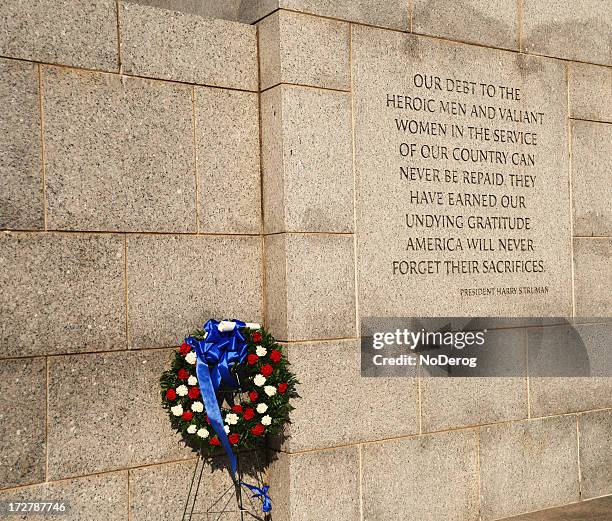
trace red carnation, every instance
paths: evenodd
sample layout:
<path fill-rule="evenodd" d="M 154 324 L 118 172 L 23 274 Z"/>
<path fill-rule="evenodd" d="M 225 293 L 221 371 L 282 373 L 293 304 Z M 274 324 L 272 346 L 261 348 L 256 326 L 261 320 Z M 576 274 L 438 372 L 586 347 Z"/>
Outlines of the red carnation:
<path fill-rule="evenodd" d="M 247 408 L 244 412 L 244 416 L 243 414 L 244 419 L 248 421 L 249 420 L 253 419 L 255 416 L 255 414 L 254 409 L 250 408 Z"/>
<path fill-rule="evenodd" d="M 211 425 L 211 423 L 207 415 L 206 414 L 205 419 L 206 423 L 209 425 Z"/>
<path fill-rule="evenodd" d="M 233 445 L 234 445 L 238 443 L 239 441 L 239 436 L 237 433 L 233 433 L 228 436 L 229 443 Z"/>
<path fill-rule="evenodd" d="M 256 402 L 259 396 L 257 392 L 256 391 L 252 391 L 248 394 L 251 402 Z"/>
<path fill-rule="evenodd" d="M 266 364 L 261 367 L 260 371 L 265 377 L 269 377 L 272 373 L 273 372 L 273 368 L 270 364 Z"/>
<path fill-rule="evenodd" d="M 251 429 L 252 434 L 256 436 L 258 436 L 262 435 L 265 431 L 265 427 L 260 423 L 259 422 L 256 426 Z"/>
<path fill-rule="evenodd" d="M 187 343 L 183 342 L 180 347 L 179 349 L 179 353 L 184 356 L 185 355 L 191 351 L 191 348 Z"/>
<path fill-rule="evenodd" d="M 184 411 L 182 415 L 182 419 L 186 421 L 190 421 L 193 417 L 193 413 L 190 411 Z"/>
<path fill-rule="evenodd" d="M 182 368 L 180 368 L 177 374 L 179 379 L 183 380 L 187 380 L 189 376 L 189 373 L 186 369 Z"/>
<path fill-rule="evenodd" d="M 270 358 L 272 362 L 277 363 L 281 361 L 282 356 L 281 352 L 280 352 L 276 350 L 272 350 L 271 355 L 270 353 Z"/>
<path fill-rule="evenodd" d="M 177 396 L 175 390 L 171 388 L 167 390 L 165 395 L 167 400 L 175 400 Z"/>
<path fill-rule="evenodd" d="M 190 399 L 194 399 L 198 397 L 200 393 L 199 387 L 195 386 L 196 387 L 190 387 L 188 391 L 188 396 Z"/>
<path fill-rule="evenodd" d="M 288 387 L 288 384 L 286 383 L 282 383 L 278 385 L 278 392 L 281 394 L 285 393 Z"/>
<path fill-rule="evenodd" d="M 247 360 L 249 364 L 249 365 L 253 365 L 258 362 L 259 357 L 255 354 L 250 354 L 247 356 Z"/>
<path fill-rule="evenodd" d="M 261 342 L 262 338 L 261 332 L 257 331 L 255 332 L 254 332 L 252 336 L 252 340 L 254 343 L 258 343 Z"/>
<path fill-rule="evenodd" d="M 243 408 L 242 405 L 238 404 L 237 404 L 231 407 L 233 413 L 241 414 L 243 412 Z"/>
<path fill-rule="evenodd" d="M 209 440 L 210 445 L 216 446 L 220 446 L 220 442 L 219 440 L 216 436 Z"/>

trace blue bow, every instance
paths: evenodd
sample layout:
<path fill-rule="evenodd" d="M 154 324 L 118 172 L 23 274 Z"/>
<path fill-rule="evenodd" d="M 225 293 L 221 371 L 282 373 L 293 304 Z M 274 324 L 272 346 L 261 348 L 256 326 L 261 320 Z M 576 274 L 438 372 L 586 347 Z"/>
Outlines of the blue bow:
<path fill-rule="evenodd" d="M 244 486 L 250 490 L 256 493 L 251 497 L 256 498 L 261 497 L 263 502 L 262 510 L 265 514 L 271 511 L 272 507 L 270 498 L 268 494 L 269 486 L 267 485 L 262 488 L 247 484 L 243 482 L 239 482 Z"/>

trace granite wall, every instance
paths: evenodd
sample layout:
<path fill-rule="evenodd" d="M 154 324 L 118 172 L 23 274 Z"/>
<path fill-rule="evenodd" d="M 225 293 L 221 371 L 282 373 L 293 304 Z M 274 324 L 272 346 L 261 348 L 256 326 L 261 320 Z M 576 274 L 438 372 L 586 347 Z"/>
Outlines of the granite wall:
<path fill-rule="evenodd" d="M 0 4 L 0 173 L 3 181 L 0 196 L 0 358 L 0 500 L 51 496 L 71 502 L 70 519 L 162 520 L 179 518 L 193 455 L 178 444 L 159 405 L 157 381 L 181 335 L 209 316 L 236 316 L 265 323 L 287 346 L 302 386 L 288 439 L 276 448 L 270 473 L 276 521 L 492 520 L 612 493 L 612 385 L 608 379 L 566 380 L 525 378 L 456 380 L 361 378 L 359 359 L 360 278 L 359 216 L 357 100 L 354 83 L 358 49 L 391 42 L 404 53 L 427 48 L 508 63 L 527 59 L 538 70 L 552 70 L 554 92 L 564 94 L 554 108 L 564 123 L 557 146 L 546 152 L 566 166 L 559 176 L 570 183 L 566 216 L 567 254 L 559 260 L 572 314 L 612 316 L 612 39 L 610 4 L 596 0 L 491 2 L 261 0 L 228 5 L 232 17 L 256 26 L 199 17 L 188 5 L 182 13 L 114 0 L 45 1 Z M 219 473 L 207 475 L 207 485 L 218 486 Z M 429 314 L 438 314 L 440 303 L 430 302 Z"/>

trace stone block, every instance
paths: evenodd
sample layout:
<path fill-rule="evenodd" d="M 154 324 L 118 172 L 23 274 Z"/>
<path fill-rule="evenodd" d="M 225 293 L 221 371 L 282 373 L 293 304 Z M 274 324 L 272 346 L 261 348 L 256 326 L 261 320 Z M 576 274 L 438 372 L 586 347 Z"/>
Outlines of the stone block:
<path fill-rule="evenodd" d="M 179 345 L 183 338 L 211 318 L 219 319 L 236 317 L 249 322 L 262 322 L 262 240 L 258 237 L 178 236 L 146 235 L 128 237 L 128 264 L 129 340 L 131 348 L 165 347 Z"/>
<path fill-rule="evenodd" d="M 578 521 L 582 520 L 597 521 L 608 521 L 610 512 L 612 508 L 612 497 L 606 497 L 593 500 L 585 501 L 542 511 L 535 512 L 505 519 L 504 521 L 552 521 L 567 520 Z"/>
<path fill-rule="evenodd" d="M 180 437 L 172 431 L 167 413 L 160 405 L 159 378 L 162 372 L 170 367 L 171 350 L 148 351 L 90 354 L 56 357 L 49 359 L 48 436 L 48 479 L 53 480 L 191 457 L 191 451 L 180 444 Z"/>
<path fill-rule="evenodd" d="M 573 202 L 574 236 L 612 236 L 612 209 L 609 203 L 612 198 L 612 124 L 581 121 L 573 121 L 572 126 L 572 188 Z"/>
<path fill-rule="evenodd" d="M 45 171 L 47 187 L 48 225 L 50 229 L 119 231 L 189 232 L 196 230 L 192 90 L 187 86 L 112 75 L 88 73 L 44 67 L 45 152 Z"/>
<path fill-rule="evenodd" d="M 465 430 L 428 435 L 376 444 L 365 445 L 362 450 L 362 468 L 363 520 L 403 521 L 407 519 L 417 519 L 421 521 L 475 521 L 479 520 L 478 503 L 478 446 L 475 431 Z"/>
<path fill-rule="evenodd" d="M 0 176 L 3 181 L 3 188 L 0 194 L 0 228 L 15 229 L 40 229 L 44 228 L 43 215 L 43 202 L 41 160 L 41 142 L 39 80 L 39 73 L 37 64 L 0 59 L 0 147 Z"/>
<path fill-rule="evenodd" d="M 481 517 L 486 521 L 574 502 L 579 501 L 577 439 L 576 416 L 563 416 L 482 427 L 480 433 Z"/>
<path fill-rule="evenodd" d="M 2 398 L 0 405 L 0 437 L 3 441 L 0 454 L 3 463 L 0 467 L 0 489 L 45 481 L 46 447 L 46 364 L 44 358 L 23 358 L 3 361 L 0 365 L 0 394 Z"/>
<path fill-rule="evenodd" d="M 258 96 L 254 93 L 225 90 L 202 87 L 195 90 L 196 130 L 199 228 L 200 232 L 213 233 L 260 233 L 262 228 L 259 153 L 259 119 Z"/>
<path fill-rule="evenodd" d="M 525 52 L 605 65 L 612 65 L 612 40 L 610 36 L 612 29 L 612 3 L 598 0 L 584 0 L 580 2 L 569 0 L 558 0 L 554 2 L 540 2 L 536 0 L 526 0 L 523 4 L 523 29 L 522 48 Z"/>
<path fill-rule="evenodd" d="M 217 18 L 226 20 L 239 21 L 239 15 L 241 0 L 224 0 L 222 3 L 217 0 L 128 0 L 132 3 L 152 6 L 170 10 L 184 12 L 212 18 Z"/>
<path fill-rule="evenodd" d="M 569 63 L 568 67 L 569 85 L 569 103 L 570 117 L 574 118 L 591 120 L 612 122 L 612 69 L 583 63 Z"/>
<path fill-rule="evenodd" d="M 270 494 L 274 507 L 274 518 L 285 521 L 354 521 L 360 521 L 359 478 L 359 447 L 348 447 L 339 449 L 292 454 L 278 453 L 277 459 L 272 461 L 270 469 Z"/>
<path fill-rule="evenodd" d="M 353 184 L 350 95 L 343 93 L 288 86 L 278 86 L 262 94 L 262 160 L 265 218 L 265 229 L 267 233 L 288 232 L 351 232 L 353 228 Z"/>
<path fill-rule="evenodd" d="M 122 2 L 120 6 L 121 54 L 122 68 L 125 73 L 142 76 L 206 85 L 255 91 L 258 87 L 256 27 L 230 21 L 207 18 L 192 14 Z"/>
<path fill-rule="evenodd" d="M 504 0 L 472 0 L 450 3 L 439 0 L 414 0 L 412 10 L 412 32 L 429 35 L 505 49 L 518 50 L 518 6 L 516 2 L 508 2 Z"/>
<path fill-rule="evenodd" d="M 108 71 L 118 71 L 118 46 L 116 0 L 79 0 L 68 2 L 64 0 L 27 0 L 19 2 L 7 1 L 0 4 L 0 55 L 28 60 Z"/>
<path fill-rule="evenodd" d="M 612 317 L 612 239 L 606 238 L 591 239 L 587 238 L 574 238 L 574 283 L 576 316 L 585 317 Z"/>
<path fill-rule="evenodd" d="M 17 233 L 4 233 L 0 237 L 0 315 L 4 317 L 0 341 L 0 356 L 5 357 L 120 349 L 125 347 L 124 243 L 122 238 L 114 235 Z"/>
<path fill-rule="evenodd" d="M 294 340 L 352 338 L 356 336 L 355 309 L 353 235 L 301 234 L 279 234 L 266 237 L 266 301 L 268 326 L 279 340 Z"/>
<path fill-rule="evenodd" d="M 332 20 L 281 10 L 276 12 L 259 23 L 259 38 L 261 81 L 262 90 L 281 83 L 286 83 L 345 90 L 350 90 L 349 49 L 349 24 Z"/>
<path fill-rule="evenodd" d="M 612 410 L 585 413 L 579 416 L 580 450 L 580 462 L 581 490 L 582 498 L 593 498 L 612 494 Z"/>

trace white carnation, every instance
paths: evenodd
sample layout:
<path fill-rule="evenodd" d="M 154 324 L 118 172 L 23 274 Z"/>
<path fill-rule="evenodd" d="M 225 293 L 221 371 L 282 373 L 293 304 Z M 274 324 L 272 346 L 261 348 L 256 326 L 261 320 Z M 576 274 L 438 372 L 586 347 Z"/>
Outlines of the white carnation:
<path fill-rule="evenodd" d="M 262 425 L 267 426 L 269 426 L 270 425 L 272 420 L 270 416 L 269 415 L 265 415 L 261 420 Z"/>
<path fill-rule="evenodd" d="M 179 404 L 174 406 L 171 409 L 172 414 L 177 417 L 182 415 L 183 414 L 183 410 L 182 405 Z"/>
<path fill-rule="evenodd" d="M 185 396 L 188 394 L 188 390 L 187 386 L 183 385 L 179 385 L 176 389 L 176 391 L 177 395 L 181 396 Z"/>
<path fill-rule="evenodd" d="M 195 376 L 191 375 L 188 379 L 188 385 L 193 386 L 195 386 L 197 383 L 197 379 Z"/>
<path fill-rule="evenodd" d="M 190 364 L 192 365 L 196 363 L 197 356 L 195 352 L 191 351 L 185 356 L 185 361 Z"/>
<path fill-rule="evenodd" d="M 257 405 L 256 409 L 258 413 L 262 414 L 266 412 L 268 408 L 267 404 L 263 403 L 261 403 Z"/>
<path fill-rule="evenodd" d="M 227 425 L 225 425 L 224 428 L 226 434 L 229 434 L 230 432 L 230 427 Z"/>
<path fill-rule="evenodd" d="M 266 378 L 261 374 L 257 374 L 254 378 L 254 384 L 257 386 L 262 386 L 265 384 L 266 380 Z"/>
<path fill-rule="evenodd" d="M 258 357 L 264 357 L 267 353 L 267 352 L 266 348 L 263 347 L 259 345 L 259 346 L 256 347 L 256 353 Z"/>
<path fill-rule="evenodd" d="M 273 396 L 275 395 L 277 391 L 275 387 L 269 385 L 264 387 L 264 392 L 269 396 Z"/>
<path fill-rule="evenodd" d="M 197 432 L 197 436 L 201 437 L 202 438 L 206 438 L 209 436 L 209 432 L 208 430 L 204 428 L 200 428 Z"/>
<path fill-rule="evenodd" d="M 190 434 L 195 434 L 197 430 L 197 426 L 195 424 L 191 424 L 187 429 L 187 432 Z"/>
<path fill-rule="evenodd" d="M 192 411 L 198 413 L 203 411 L 204 409 L 202 402 L 198 401 L 196 401 L 192 403 L 191 408 Z"/>
<path fill-rule="evenodd" d="M 233 413 L 228 413 L 225 418 L 225 422 L 231 425 L 236 425 L 238 422 L 239 418 L 237 414 Z"/>

